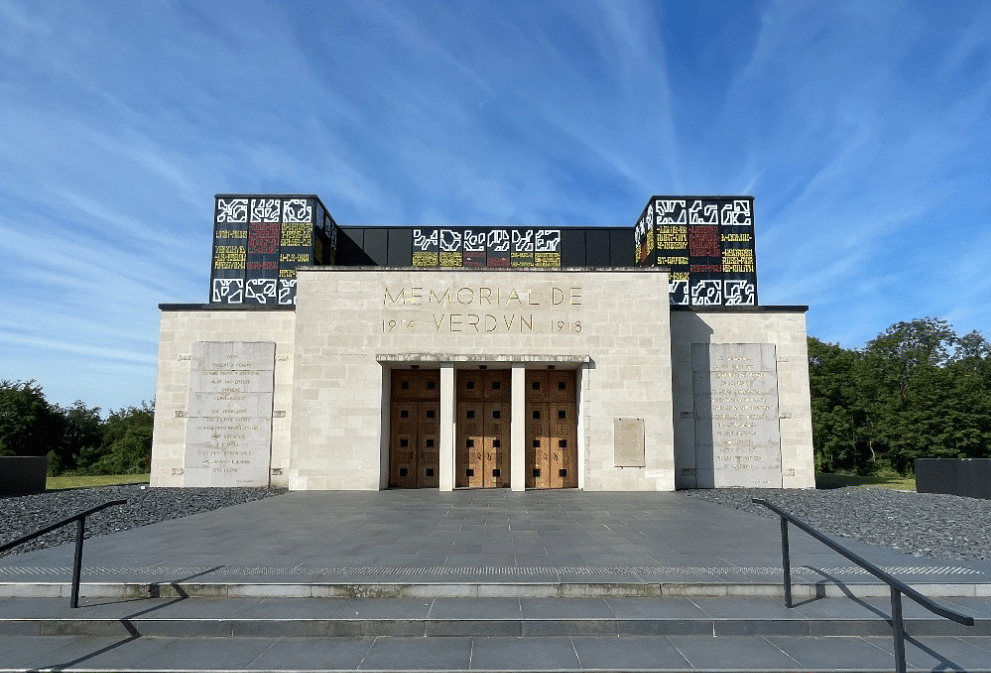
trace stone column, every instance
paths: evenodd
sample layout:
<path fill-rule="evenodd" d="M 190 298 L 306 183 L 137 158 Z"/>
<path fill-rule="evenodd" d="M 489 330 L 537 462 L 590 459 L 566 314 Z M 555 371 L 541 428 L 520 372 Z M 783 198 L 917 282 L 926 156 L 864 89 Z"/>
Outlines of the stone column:
<path fill-rule="evenodd" d="M 455 371 L 453 364 L 447 363 L 440 365 L 440 408 L 439 463 L 439 491 L 453 491 L 455 482 L 455 430 L 456 408 Z"/>
<path fill-rule="evenodd" d="M 526 369 L 522 363 L 515 363 L 512 368 L 511 392 L 510 458 L 511 480 L 511 490 L 516 491 L 525 491 L 526 475 L 526 449 L 525 442 L 526 434 L 525 379 Z"/>

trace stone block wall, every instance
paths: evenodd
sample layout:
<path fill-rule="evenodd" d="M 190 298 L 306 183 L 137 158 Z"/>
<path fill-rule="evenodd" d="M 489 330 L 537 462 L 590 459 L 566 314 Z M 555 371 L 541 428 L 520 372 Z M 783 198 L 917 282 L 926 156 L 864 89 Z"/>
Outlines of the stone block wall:
<path fill-rule="evenodd" d="M 275 344 L 275 370 L 270 477 L 270 486 L 287 486 L 291 443 L 293 359 L 295 335 L 295 312 L 288 310 L 236 310 L 195 306 L 188 307 L 164 305 L 162 309 L 159 342 L 158 366 L 151 486 L 183 486 L 189 403 L 191 356 L 194 342 L 271 342 Z"/>
<path fill-rule="evenodd" d="M 293 489 L 377 489 L 384 486 L 389 366 L 398 363 L 452 363 L 455 368 L 487 363 L 550 362 L 562 355 L 582 360 L 579 433 L 580 487 L 590 490 L 673 490 L 674 472 L 667 274 L 654 269 L 566 270 L 559 269 L 507 270 L 447 270 L 314 268 L 299 270 L 297 293 L 297 332 L 294 387 L 293 444 L 289 483 Z M 614 418 L 645 418 L 646 467 L 616 468 L 613 447 Z"/>
<path fill-rule="evenodd" d="M 675 451 L 677 467 L 677 488 L 708 487 L 711 476 L 699 472 L 705 462 L 697 455 L 696 422 L 700 410 L 695 409 L 692 358 L 693 344 L 773 344 L 777 366 L 778 410 L 781 450 L 782 488 L 815 488 L 815 479 L 812 436 L 805 307 L 763 307 L 743 310 L 674 310 L 671 314 L 671 342 L 673 377 Z"/>

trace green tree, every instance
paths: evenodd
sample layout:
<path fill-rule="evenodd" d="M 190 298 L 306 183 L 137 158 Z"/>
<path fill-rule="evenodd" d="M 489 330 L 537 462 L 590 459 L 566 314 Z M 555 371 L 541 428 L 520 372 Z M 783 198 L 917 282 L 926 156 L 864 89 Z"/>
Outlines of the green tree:
<path fill-rule="evenodd" d="M 862 413 L 857 404 L 857 379 L 858 353 L 844 349 L 838 344 L 832 344 L 810 337 L 808 343 L 814 450 L 818 469 L 828 472 L 855 468 L 860 450 Z"/>
<path fill-rule="evenodd" d="M 142 402 L 140 407 L 133 406 L 111 411 L 103 425 L 102 443 L 98 450 L 84 452 L 80 457 L 80 471 L 89 474 L 124 474 L 145 473 L 150 471 L 152 439 L 154 420 L 154 403 Z"/>
<path fill-rule="evenodd" d="M 57 409 L 49 405 L 40 386 L 36 385 L 34 380 L 26 381 L 16 381 L 2 380 L 0 384 L 0 455 L 43 456 L 58 448 L 62 432 L 63 420 Z"/>
<path fill-rule="evenodd" d="M 809 347 L 814 443 L 818 467 L 825 470 L 852 469 L 864 475 L 889 466 L 904 474 L 913 471 L 916 457 L 987 457 L 991 446 L 991 346 L 978 331 L 959 338 L 947 322 L 932 317 L 894 324 L 860 350 L 848 350 L 810 338 Z"/>
<path fill-rule="evenodd" d="M 63 433 L 58 449 L 49 454 L 49 475 L 57 475 L 75 468 L 81 455 L 98 451 L 102 444 L 103 436 L 103 424 L 100 407 L 88 407 L 81 400 L 77 400 L 70 408 L 55 407 L 63 419 Z"/>

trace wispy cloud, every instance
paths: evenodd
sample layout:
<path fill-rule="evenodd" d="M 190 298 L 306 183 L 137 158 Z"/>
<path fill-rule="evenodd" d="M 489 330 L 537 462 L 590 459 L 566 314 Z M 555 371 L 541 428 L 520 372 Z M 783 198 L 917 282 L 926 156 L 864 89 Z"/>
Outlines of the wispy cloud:
<path fill-rule="evenodd" d="M 759 280 L 762 303 L 807 304 L 812 335 L 857 346 L 895 322 L 930 314 L 950 318 L 960 331 L 987 329 L 991 289 L 985 270 L 991 217 L 986 191 L 991 171 L 991 4 L 967 2 L 694 3 L 615 0 L 468 2 L 266 3 L 149 2 L 109 5 L 0 0 L 0 294 L 0 378 L 36 378 L 55 401 L 117 407 L 147 399 L 153 391 L 159 302 L 206 301 L 209 271 L 212 195 L 219 192 L 317 192 L 341 224 L 499 224 L 632 225 L 651 193 L 751 193 L 755 196 Z"/>

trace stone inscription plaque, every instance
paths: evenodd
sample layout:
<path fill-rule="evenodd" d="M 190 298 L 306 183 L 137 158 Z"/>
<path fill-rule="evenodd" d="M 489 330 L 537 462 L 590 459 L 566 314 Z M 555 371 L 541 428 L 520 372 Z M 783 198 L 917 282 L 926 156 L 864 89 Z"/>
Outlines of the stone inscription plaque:
<path fill-rule="evenodd" d="M 700 487 L 782 487 L 782 479 L 777 372 L 775 345 L 763 343 L 721 344 L 694 343 L 692 347 L 693 380 L 697 466 Z"/>
<path fill-rule="evenodd" d="M 614 464 L 618 467 L 645 467 L 645 429 L 644 418 L 614 418 Z"/>
<path fill-rule="evenodd" d="M 197 342 L 192 345 L 187 424 L 185 464 L 183 485 L 189 487 L 268 486 L 271 454 L 272 418 L 274 384 L 275 342 Z"/>

